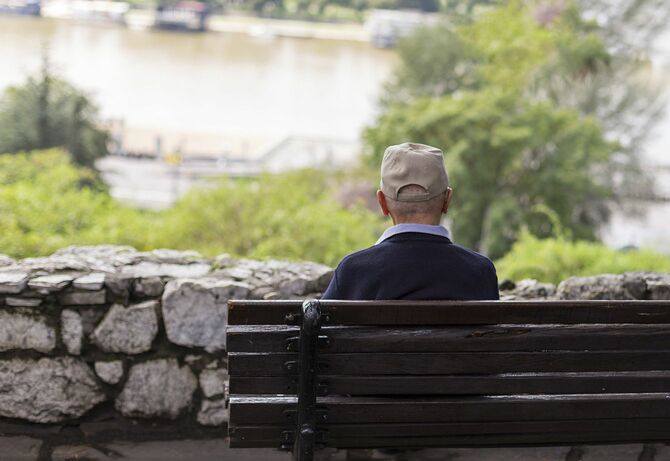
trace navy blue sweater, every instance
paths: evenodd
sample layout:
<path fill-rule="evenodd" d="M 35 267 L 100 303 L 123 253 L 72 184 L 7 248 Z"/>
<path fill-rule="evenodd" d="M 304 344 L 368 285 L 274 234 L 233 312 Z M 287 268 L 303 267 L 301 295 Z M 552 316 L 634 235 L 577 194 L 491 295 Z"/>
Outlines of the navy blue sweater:
<path fill-rule="evenodd" d="M 395 235 L 378 244 L 345 257 L 337 267 L 332 280 L 322 299 L 359 300 L 491 300 L 499 299 L 498 286 L 495 267 L 489 259 L 473 251 L 454 244 L 446 237 L 420 233 L 409 232 Z"/>

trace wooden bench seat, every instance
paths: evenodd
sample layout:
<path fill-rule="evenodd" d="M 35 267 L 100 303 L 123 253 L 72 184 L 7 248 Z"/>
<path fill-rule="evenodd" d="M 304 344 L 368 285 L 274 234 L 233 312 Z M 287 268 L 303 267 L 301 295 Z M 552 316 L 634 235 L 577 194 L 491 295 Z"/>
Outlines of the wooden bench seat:
<path fill-rule="evenodd" d="M 230 301 L 227 336 L 230 383 L 230 447 L 260 447 L 293 449 L 296 460 L 312 459 L 315 447 L 359 448 L 470 447 L 589 444 L 670 441 L 670 301 L 427 302 L 259 301 Z"/>

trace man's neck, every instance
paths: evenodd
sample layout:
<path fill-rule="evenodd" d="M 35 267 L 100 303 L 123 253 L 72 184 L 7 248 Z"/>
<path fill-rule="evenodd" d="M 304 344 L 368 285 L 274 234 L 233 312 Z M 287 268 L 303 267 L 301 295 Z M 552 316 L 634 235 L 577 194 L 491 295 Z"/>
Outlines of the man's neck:
<path fill-rule="evenodd" d="M 424 217 L 398 218 L 397 218 L 392 216 L 392 220 L 394 225 L 401 224 L 414 224 L 437 225 L 441 225 L 441 217 L 436 217 L 438 218 L 428 216 Z"/>

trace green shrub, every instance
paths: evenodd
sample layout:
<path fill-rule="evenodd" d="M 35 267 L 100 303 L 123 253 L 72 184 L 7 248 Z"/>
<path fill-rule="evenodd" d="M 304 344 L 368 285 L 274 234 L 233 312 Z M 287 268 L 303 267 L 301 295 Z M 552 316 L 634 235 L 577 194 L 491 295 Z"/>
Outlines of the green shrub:
<path fill-rule="evenodd" d="M 362 206 L 343 207 L 335 198 L 337 180 L 322 172 L 307 171 L 264 177 L 252 180 L 223 180 L 191 192 L 170 209 L 162 212 L 142 211 L 124 206 L 113 200 L 92 171 L 71 165 L 62 149 L 26 154 L 0 155 L 0 251 L 14 257 L 42 256 L 68 245 L 116 244 L 133 246 L 142 250 L 164 247 L 197 250 L 210 257 L 224 252 L 243 257 L 303 259 L 334 265 L 346 254 L 372 244 L 384 227 L 382 219 Z"/>
<path fill-rule="evenodd" d="M 354 180 L 368 184 L 373 180 L 365 176 L 358 178 L 334 178 L 332 174 L 309 170 L 242 180 L 227 179 L 214 182 L 209 187 L 193 190 L 170 209 L 160 212 L 142 211 L 121 205 L 113 199 L 91 170 L 73 166 L 61 149 L 26 154 L 0 155 L 0 251 L 15 257 L 41 256 L 68 245 L 116 244 L 133 246 L 142 250 L 164 247 L 197 250 L 208 257 L 226 252 L 239 257 L 301 259 L 335 265 L 344 255 L 372 244 L 388 223 L 355 200 L 369 192 L 365 190 L 343 200 L 341 192 L 348 192 L 344 182 Z M 555 222 L 556 238 L 541 240 L 525 232 L 509 253 L 497 262 L 500 278 L 520 279 L 529 277 L 556 283 L 570 276 L 643 270 L 670 271 L 670 256 L 662 256 L 649 251 L 614 251 L 594 242 L 570 242 Z M 352 204 L 346 208 L 341 201 Z M 334 197 L 340 192 L 340 201 Z"/>
<path fill-rule="evenodd" d="M 579 241 L 575 242 L 562 238 L 539 239 L 524 231 L 520 238 L 513 246 L 510 252 L 496 263 L 500 280 L 506 279 L 517 280 L 531 278 L 546 282 L 558 283 L 571 276 L 586 276 L 607 273 L 620 273 L 632 271 L 670 271 L 670 256 L 656 253 L 650 250 L 614 250 L 598 243 Z"/>
<path fill-rule="evenodd" d="M 112 199 L 91 170 L 75 167 L 69 161 L 69 156 L 60 149 L 28 154 L 24 153 L 0 155 L 0 241 L 0 252 L 16 257 L 45 255 L 65 246 L 76 244 L 114 243 L 135 245 L 141 248 L 145 246 L 143 239 L 144 232 L 139 230 L 146 228 L 148 215 L 120 205 Z"/>
<path fill-rule="evenodd" d="M 193 191 L 165 213 L 161 229 L 157 231 L 158 240 L 153 244 L 173 248 L 194 249 L 209 255 L 227 252 L 237 256 L 268 258 L 306 259 L 333 265 L 350 252 L 373 244 L 385 225 L 378 216 L 361 206 L 345 208 L 335 200 L 332 184 L 328 184 L 328 175 L 322 172 L 307 170 L 279 175 L 268 175 L 255 180 L 224 180 L 212 187 Z"/>

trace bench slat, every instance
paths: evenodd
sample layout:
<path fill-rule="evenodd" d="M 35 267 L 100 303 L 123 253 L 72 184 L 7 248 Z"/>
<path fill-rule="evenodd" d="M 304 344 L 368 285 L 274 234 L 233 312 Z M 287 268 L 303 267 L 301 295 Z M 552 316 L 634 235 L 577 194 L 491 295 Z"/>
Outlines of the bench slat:
<path fill-rule="evenodd" d="M 625 323 L 648 324 L 670 323 L 670 301 L 602 301 L 424 301 L 419 303 L 408 301 L 320 301 L 322 309 L 329 314 L 329 321 L 324 321 L 324 325 L 481 325 L 504 324 L 592 324 Z M 228 325 L 285 325 L 287 314 L 298 315 L 301 310 L 301 302 L 297 301 L 229 301 Z"/>
<path fill-rule="evenodd" d="M 321 334 L 329 338 L 329 346 L 321 348 L 323 352 L 334 353 L 373 352 L 402 352 L 529 351 L 564 350 L 670 350 L 670 324 L 650 325 L 629 324 L 615 325 L 513 325 L 434 327 L 327 327 L 322 329 Z M 276 326 L 232 326 L 227 329 L 227 348 L 229 352 L 287 352 L 287 340 L 299 336 L 298 327 Z"/>
<path fill-rule="evenodd" d="M 670 351 L 564 351 L 552 351 L 548 352 L 505 352 L 399 353 L 321 354 L 319 360 L 328 366 L 321 369 L 321 374 L 352 375 L 399 375 L 474 374 L 491 374 L 515 372 L 552 372 L 666 370 L 670 367 Z M 260 377 L 265 376 L 293 376 L 296 370 L 287 370 L 286 363 L 297 360 L 297 355 L 288 353 L 229 353 L 229 375 L 234 376 Z"/>
<path fill-rule="evenodd" d="M 589 433 L 610 434 L 625 438 L 626 434 L 635 433 L 659 433 L 665 436 L 670 435 L 670 419 L 660 418 L 656 419 L 623 419 L 540 421 L 525 422 L 511 421 L 480 423 L 442 423 L 428 424 L 424 423 L 408 424 L 330 424 L 322 435 L 323 441 L 330 445 L 337 446 L 335 441 L 350 438 L 363 439 L 400 437 L 404 438 L 415 437 L 476 436 L 483 444 L 487 437 L 490 441 L 502 436 L 531 434 L 538 435 L 551 433 L 572 434 Z M 286 438 L 286 431 L 292 432 L 293 428 L 286 426 L 237 426 L 230 428 L 230 439 L 241 446 L 247 443 L 267 442 L 270 447 L 278 447 Z"/>
<path fill-rule="evenodd" d="M 549 415 L 556 420 L 663 418 L 670 414 L 670 393 L 652 393 L 646 394 L 554 395 L 440 398 L 420 398 L 324 397 L 318 399 L 317 406 L 327 411 L 327 424 L 368 423 L 404 423 L 515 421 L 543 421 Z M 267 424 L 284 424 L 291 421 L 291 410 L 295 408 L 296 398 L 289 396 L 230 396 L 230 418 L 234 425 L 252 425 L 262 421 Z"/>
<path fill-rule="evenodd" d="M 642 393 L 670 392 L 670 371 L 653 371 L 649 372 L 544 373 L 524 373 L 495 375 L 427 376 L 346 376 L 328 375 L 320 376 L 320 382 L 325 385 L 328 395 L 437 395 L 441 394 L 460 395 L 556 394 L 575 393 Z M 288 377 L 237 377 L 230 382 L 230 394 L 293 394 L 297 392 L 295 379 Z"/>
<path fill-rule="evenodd" d="M 328 425 L 324 438 L 363 437 L 396 437 L 421 436 L 466 435 L 483 434 L 481 435 L 532 433 L 539 434 L 549 432 L 579 432 L 592 430 L 596 427 L 603 432 L 653 430 L 670 432 L 670 418 L 650 418 L 646 419 L 611 419 L 520 421 L 439 423 L 339 424 Z M 263 440 L 274 440 L 278 441 L 284 438 L 284 432 L 294 430 L 289 426 L 256 425 L 258 426 L 233 426 L 230 430 L 231 435 L 239 438 Z"/>
<path fill-rule="evenodd" d="M 590 431 L 559 433 L 529 434 L 473 435 L 422 437 L 360 437 L 326 438 L 327 445 L 344 449 L 361 448 L 429 448 L 433 447 L 450 448 L 472 448 L 569 445 L 621 443 L 645 443 L 666 442 L 670 441 L 670 430 L 660 431 L 651 429 L 647 431 L 624 431 L 620 432 Z M 231 436 L 230 441 L 230 448 L 276 448 L 281 444 L 276 440 L 246 440 Z"/>
<path fill-rule="evenodd" d="M 625 443 L 643 443 L 666 442 L 670 440 L 670 431 L 650 431 L 641 432 L 637 431 L 616 433 L 598 431 L 567 433 L 524 434 L 485 436 L 473 435 L 469 436 L 413 437 L 394 438 L 390 437 L 366 438 L 346 438 L 329 440 L 330 445 L 342 448 L 368 448 L 372 447 L 401 448 L 462 447 L 493 447 L 573 445 L 590 444 Z"/>

